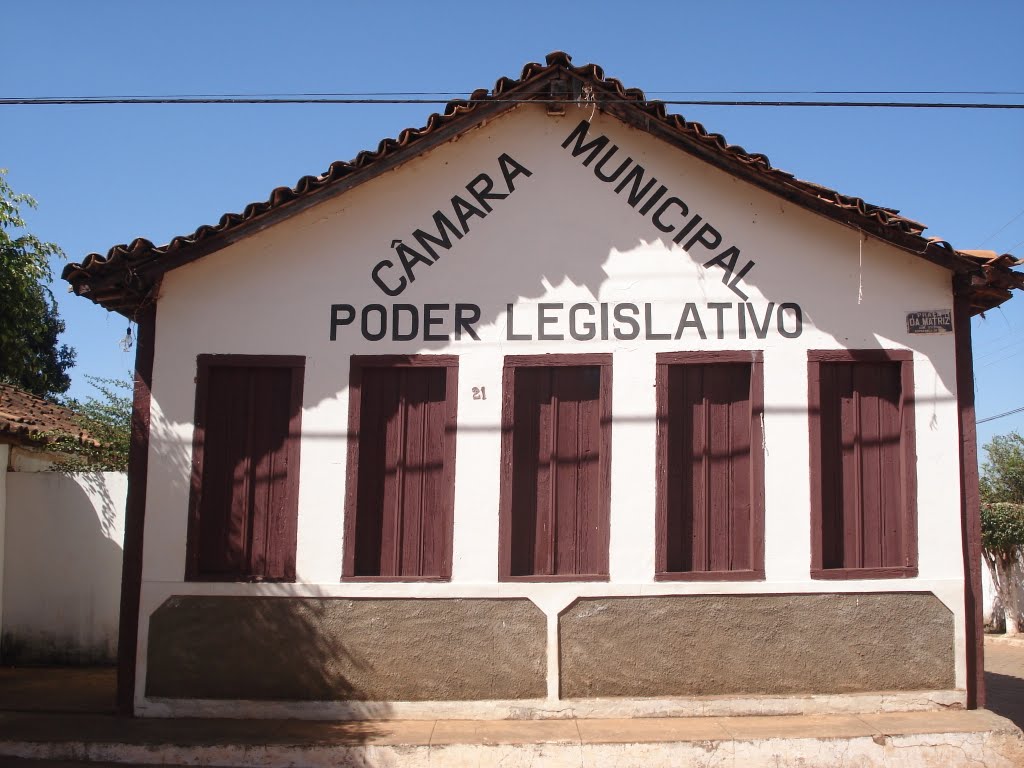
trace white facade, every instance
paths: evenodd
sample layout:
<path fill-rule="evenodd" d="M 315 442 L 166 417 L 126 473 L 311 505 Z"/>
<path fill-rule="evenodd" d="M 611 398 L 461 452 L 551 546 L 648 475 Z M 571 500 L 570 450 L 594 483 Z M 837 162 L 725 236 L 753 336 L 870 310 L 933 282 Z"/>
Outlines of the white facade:
<path fill-rule="evenodd" d="M 152 612 L 172 595 L 273 595 L 331 597 L 529 597 L 549 616 L 548 695 L 558 696 L 557 614 L 579 596 L 931 591 L 954 614 L 955 687 L 966 686 L 964 589 L 953 334 L 907 334 L 907 312 L 952 308 L 951 273 L 874 238 L 802 209 L 601 113 L 570 107 L 564 117 L 548 116 L 542 106 L 527 105 L 275 226 L 166 274 L 160 287 L 156 331 L 136 696 L 140 713 L 238 712 L 237 705 L 148 700 L 145 695 L 148 621 Z M 498 581 L 498 522 L 503 356 L 569 352 L 613 354 L 610 552 L 608 582 L 514 583 Z M 655 354 L 691 350 L 762 350 L 764 362 L 765 580 L 729 582 L 655 582 Z M 458 354 L 459 359 L 453 567 L 450 583 L 341 583 L 350 354 Z M 305 355 L 296 584 L 201 583 L 184 581 L 197 355 L 210 353 Z M 826 349 L 913 350 L 918 496 L 918 572 L 917 578 L 825 581 L 810 578 L 811 540 L 807 351 Z M 582 119 L 591 121 L 590 138 L 603 134 L 620 148 L 605 173 L 629 156 L 695 213 L 722 235 L 715 249 L 673 243 L 683 220 L 679 207 L 664 210 L 659 227 L 605 181 L 564 143 Z M 453 195 L 477 205 L 466 188 L 483 173 L 493 182 L 492 212 L 466 219 L 470 229 L 432 264 L 419 263 L 399 296 L 388 296 L 373 280 L 374 265 L 390 260 L 377 274 L 392 291 L 404 276 L 393 240 L 415 247 L 414 230 L 436 231 L 431 219 L 438 209 L 454 221 Z M 360 311 L 373 305 L 410 304 L 421 314 L 417 339 L 368 341 L 360 331 Z M 479 337 L 424 341 L 424 305 L 447 304 L 434 333 L 453 336 L 455 303 L 477 305 L 482 316 L 472 326 Z M 351 305 L 355 320 L 332 331 L 332 305 Z M 731 272 L 719 265 L 702 266 L 732 245 L 740 251 Z M 614 312 L 625 303 L 635 305 L 640 337 L 628 339 L 634 327 Z M 519 165 L 510 190 L 499 160 L 504 155 Z M 650 304 L 650 331 L 670 338 L 644 338 L 645 308 Z M 286 711 L 267 704 L 247 704 L 244 712 Z M 746 299 L 727 285 L 751 260 L 754 265 L 733 283 Z M 600 328 L 603 303 L 609 314 L 607 339 Z M 574 341 L 569 331 L 587 336 L 593 326 L 595 339 Z M 538 312 L 555 319 L 539 329 Z"/>

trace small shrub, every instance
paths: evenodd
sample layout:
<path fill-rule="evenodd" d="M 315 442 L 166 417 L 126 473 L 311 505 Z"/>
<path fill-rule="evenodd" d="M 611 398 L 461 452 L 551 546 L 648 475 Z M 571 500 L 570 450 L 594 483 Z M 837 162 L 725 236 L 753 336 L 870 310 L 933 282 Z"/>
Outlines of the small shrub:
<path fill-rule="evenodd" d="M 981 520 L 982 542 L 984 550 L 999 558 L 1007 561 L 1016 559 L 1024 545 L 1024 504 L 1004 502 L 981 504 Z"/>

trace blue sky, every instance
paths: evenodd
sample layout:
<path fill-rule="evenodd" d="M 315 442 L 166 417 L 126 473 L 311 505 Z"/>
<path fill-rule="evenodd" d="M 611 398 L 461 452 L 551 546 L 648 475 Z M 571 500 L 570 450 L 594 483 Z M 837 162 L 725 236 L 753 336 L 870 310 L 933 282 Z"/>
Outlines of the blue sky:
<path fill-rule="evenodd" d="M 598 62 L 608 75 L 663 99 L 655 92 L 760 90 L 965 91 L 1024 91 L 1024 64 L 1019 56 L 1024 2 L 551 3 L 211 2 L 36 2 L 4 5 L 4 63 L 0 71 L 1 96 L 71 96 L 445 91 L 466 94 L 556 50 L 567 50 L 577 63 Z M 91 106 L 0 106 L 0 163 L 14 189 L 36 196 L 40 207 L 28 217 L 36 235 L 59 244 L 71 262 L 140 236 L 162 243 L 291 184 L 410 126 L 421 126 L 434 107 L 419 105 L 317 106 Z M 676 107 L 676 111 L 799 176 L 901 211 L 929 225 L 928 232 L 963 248 L 981 247 L 1024 255 L 1024 111 Z M 1024 405 L 1023 296 L 974 322 L 979 419 Z M 71 395 L 91 394 L 85 375 L 124 376 L 134 356 L 119 349 L 127 321 L 68 293 L 60 280 L 53 286 L 69 330 L 64 339 L 79 351 Z M 1024 101 L 1024 96 L 867 96 L 870 100 Z M 1024 427 L 1023 413 L 979 425 L 979 440 Z"/>

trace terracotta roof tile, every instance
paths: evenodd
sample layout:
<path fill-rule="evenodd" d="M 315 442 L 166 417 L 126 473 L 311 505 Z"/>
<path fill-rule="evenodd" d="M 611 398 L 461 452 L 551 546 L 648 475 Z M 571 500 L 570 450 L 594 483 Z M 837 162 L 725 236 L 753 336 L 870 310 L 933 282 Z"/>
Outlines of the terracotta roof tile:
<path fill-rule="evenodd" d="M 12 385 L 0 383 L 0 443 L 29 443 L 48 442 L 50 434 L 58 432 L 77 436 L 79 440 L 85 441 L 90 440 L 76 421 L 74 412 L 62 406 L 34 395 Z"/>
<path fill-rule="evenodd" d="M 624 87 L 620 81 L 606 77 L 599 65 L 573 66 L 569 54 L 557 51 L 548 55 L 544 64 L 527 63 L 518 79 L 500 78 L 491 90 L 475 90 L 468 99 L 450 100 L 442 113 L 431 114 L 423 127 L 404 129 L 396 139 L 383 139 L 374 150 L 361 151 L 352 161 L 334 161 L 322 175 L 302 177 L 294 187 L 278 187 L 265 201 L 251 203 L 240 213 L 225 213 L 216 225 L 205 225 L 160 247 L 142 238 L 110 248 L 106 255 L 90 254 L 80 263 L 67 264 L 62 274 L 76 292 L 114 311 L 132 316 L 143 303 L 163 272 L 214 251 L 298 211 L 340 193 L 502 111 L 513 108 L 520 101 L 577 103 L 586 89 L 597 107 L 640 127 L 713 164 L 796 203 L 865 232 L 951 270 L 980 276 L 986 290 L 984 299 L 979 295 L 976 312 L 995 306 L 1010 297 L 1009 289 L 1024 287 L 1024 277 L 1008 268 L 1017 261 L 1009 256 L 981 264 L 977 258 L 958 251 L 940 238 L 923 238 L 924 224 L 900 215 L 896 209 L 875 205 L 772 167 L 766 156 L 729 143 L 721 134 L 708 132 L 701 124 L 667 112 L 664 102 L 648 101 L 642 90 Z"/>

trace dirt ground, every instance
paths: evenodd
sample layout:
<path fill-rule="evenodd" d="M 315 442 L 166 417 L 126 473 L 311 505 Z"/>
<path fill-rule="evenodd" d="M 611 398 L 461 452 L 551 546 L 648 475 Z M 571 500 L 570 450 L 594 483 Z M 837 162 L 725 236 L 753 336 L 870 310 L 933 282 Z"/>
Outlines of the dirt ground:
<path fill-rule="evenodd" d="M 1008 640 L 1001 638 L 987 638 L 985 645 L 985 677 L 987 693 L 986 707 L 992 711 L 1011 720 L 1019 727 L 1024 728 L 1024 640 Z"/>

